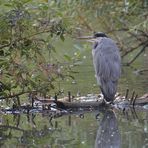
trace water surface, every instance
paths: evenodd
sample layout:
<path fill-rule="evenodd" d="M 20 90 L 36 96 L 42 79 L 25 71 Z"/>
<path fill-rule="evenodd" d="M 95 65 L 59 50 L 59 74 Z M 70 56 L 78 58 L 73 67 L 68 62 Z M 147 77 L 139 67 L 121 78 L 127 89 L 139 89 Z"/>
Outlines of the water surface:
<path fill-rule="evenodd" d="M 148 147 L 148 112 L 135 111 L 136 113 L 131 112 L 130 110 L 126 112 L 118 111 L 110 111 L 100 112 L 96 110 L 96 111 L 85 113 L 79 113 L 72 115 L 65 115 L 61 117 L 51 119 L 51 114 L 49 113 L 43 114 L 39 113 L 21 114 L 0 114 L 0 147 L 5 148 L 21 147 L 54 148 L 94 148 L 92 147 L 101 148 L 120 148 L 118 147 L 127 148 L 144 148 Z M 58 82 L 57 86 L 57 90 L 63 90 L 63 96 L 66 96 L 68 91 L 71 91 L 71 94 L 75 96 L 78 95 L 86 95 L 90 93 L 95 94 L 101 93 L 96 83 L 96 80 L 94 76 L 94 71 L 92 63 L 92 59 L 90 47 L 88 44 L 88 48 L 82 48 L 81 55 L 82 60 L 79 66 L 72 68 L 79 73 L 72 74 L 75 76 L 75 80 L 68 78 L 63 81 Z M 148 62 L 147 54 L 143 55 L 130 67 L 123 67 L 122 74 L 119 84 L 118 91 L 124 95 L 127 88 L 130 90 L 130 96 L 133 90 L 140 96 L 141 95 L 148 92 L 148 76 L 147 72 L 138 75 L 137 70 L 140 69 L 147 68 Z M 65 51 L 64 54 L 75 55 L 79 52 L 73 45 L 75 43 L 71 43 L 61 49 L 59 44 L 59 50 Z M 58 56 L 62 58 L 61 51 Z"/>
<path fill-rule="evenodd" d="M 56 118 L 50 121 L 49 113 L 45 115 L 41 114 L 30 114 L 29 116 L 25 115 L 1 115 L 0 136 L 0 147 L 33 147 L 64 148 L 62 147 L 71 148 L 94 148 L 92 147 L 101 148 L 115 147 L 130 148 L 136 148 L 143 147 L 143 148 L 148 146 L 148 113 L 137 112 L 136 118 L 129 110 L 128 115 L 120 112 L 109 110 L 101 114 L 99 111 L 90 112 L 82 114 L 70 115 L 63 116 L 59 118 Z"/>

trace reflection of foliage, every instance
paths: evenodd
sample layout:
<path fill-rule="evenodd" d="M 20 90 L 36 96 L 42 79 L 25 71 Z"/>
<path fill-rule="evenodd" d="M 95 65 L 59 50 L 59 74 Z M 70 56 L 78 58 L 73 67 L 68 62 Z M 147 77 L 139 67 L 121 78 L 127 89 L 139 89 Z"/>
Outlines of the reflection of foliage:
<path fill-rule="evenodd" d="M 60 144 L 65 145 L 63 144 L 67 144 L 73 141 L 69 136 L 65 135 L 65 133 L 68 131 L 64 130 L 61 124 L 59 126 L 57 121 L 52 125 L 51 126 L 48 122 L 48 117 L 44 118 L 43 117 L 44 121 L 43 123 L 41 119 L 40 123 L 39 121 L 41 117 L 38 113 L 37 117 L 34 117 L 33 118 L 32 114 L 28 115 L 30 119 L 31 120 L 25 121 L 28 119 L 24 118 L 24 115 L 21 115 L 21 118 L 19 118 L 19 124 L 14 122 L 14 118 L 17 118 L 10 115 L 3 116 L 2 121 L 3 119 L 3 123 L 4 124 L 0 125 L 0 131 L 1 135 L 0 146 L 2 146 L 6 147 L 10 145 L 10 143 L 13 143 L 14 145 L 23 146 L 36 146 L 41 145 L 41 147 L 44 145 L 48 144 L 50 146 L 59 146 Z M 63 138 L 61 135 L 63 131 L 65 136 Z M 34 119 L 34 124 L 33 122 Z M 30 126 L 27 125 L 29 124 Z M 6 118 L 6 122 L 5 120 Z M 31 125 L 31 129 L 30 127 Z"/>

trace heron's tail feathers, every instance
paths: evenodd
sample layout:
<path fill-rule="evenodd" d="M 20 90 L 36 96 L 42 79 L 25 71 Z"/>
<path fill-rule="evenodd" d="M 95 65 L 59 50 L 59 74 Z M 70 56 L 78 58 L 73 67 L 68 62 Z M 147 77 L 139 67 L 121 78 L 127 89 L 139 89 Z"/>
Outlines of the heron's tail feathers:
<path fill-rule="evenodd" d="M 110 81 L 104 82 L 102 83 L 101 81 L 101 90 L 104 97 L 106 101 L 113 101 L 117 90 L 117 81 L 113 81 L 109 80 Z"/>

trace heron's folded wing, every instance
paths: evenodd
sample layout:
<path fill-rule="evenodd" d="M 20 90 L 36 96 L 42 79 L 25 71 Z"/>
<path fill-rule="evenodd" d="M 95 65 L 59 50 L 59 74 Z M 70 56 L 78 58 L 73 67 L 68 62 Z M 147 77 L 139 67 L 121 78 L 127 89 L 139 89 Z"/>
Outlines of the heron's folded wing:
<path fill-rule="evenodd" d="M 94 56 L 94 65 L 97 76 L 98 76 L 103 79 L 107 81 L 109 80 L 116 81 L 119 79 L 121 71 L 121 62 L 119 52 L 117 47 L 113 44 L 107 46 L 105 45 L 96 47 L 100 49 L 96 49 Z"/>

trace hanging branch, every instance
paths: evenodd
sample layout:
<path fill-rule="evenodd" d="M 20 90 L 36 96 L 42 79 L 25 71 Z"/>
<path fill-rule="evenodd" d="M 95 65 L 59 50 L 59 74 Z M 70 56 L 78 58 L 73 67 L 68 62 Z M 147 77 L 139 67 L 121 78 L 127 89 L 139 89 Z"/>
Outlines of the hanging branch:
<path fill-rule="evenodd" d="M 121 57 L 123 58 L 124 57 L 135 50 L 136 49 L 143 45 L 147 43 L 148 41 L 145 41 L 141 43 L 134 47 L 130 48 L 130 50 L 126 51 Z"/>
<path fill-rule="evenodd" d="M 132 64 L 141 54 L 145 49 L 147 46 L 148 48 L 148 43 L 146 44 L 145 45 L 137 54 L 131 61 L 127 63 L 128 66 Z"/>
<path fill-rule="evenodd" d="M 130 31 L 130 29 L 126 27 L 126 28 L 121 28 L 117 30 L 111 30 L 107 33 L 112 33 L 118 31 L 116 32 L 120 31 L 122 32 L 126 32 L 130 35 L 130 39 L 132 37 L 136 39 L 135 41 L 140 43 L 137 43 L 139 44 L 134 47 L 131 47 L 130 50 L 124 52 L 122 56 L 121 56 L 122 58 L 126 56 L 130 53 L 142 46 L 143 46 L 141 50 L 139 51 L 135 57 L 126 64 L 124 64 L 128 66 L 130 65 L 138 58 L 148 45 L 148 34 L 142 30 L 138 29 L 135 30 L 139 33 L 138 34 L 134 34 L 136 33 Z M 126 24 L 124 25 L 126 26 Z"/>
<path fill-rule="evenodd" d="M 4 96 L 0 97 L 0 100 L 2 100 L 16 97 L 20 96 L 24 94 L 35 92 L 37 91 L 23 91 L 21 92 L 16 94 Z"/>
<path fill-rule="evenodd" d="M 3 45 L 0 46 L 0 49 L 2 49 L 6 47 L 8 47 L 12 44 L 10 43 Z"/>

